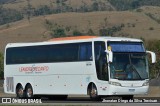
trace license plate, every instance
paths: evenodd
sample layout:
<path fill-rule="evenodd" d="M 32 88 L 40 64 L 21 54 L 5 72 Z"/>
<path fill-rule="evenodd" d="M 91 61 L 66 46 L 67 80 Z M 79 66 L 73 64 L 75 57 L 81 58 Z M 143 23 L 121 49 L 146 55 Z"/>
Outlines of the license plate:
<path fill-rule="evenodd" d="M 129 92 L 135 92 L 135 89 L 129 89 Z"/>

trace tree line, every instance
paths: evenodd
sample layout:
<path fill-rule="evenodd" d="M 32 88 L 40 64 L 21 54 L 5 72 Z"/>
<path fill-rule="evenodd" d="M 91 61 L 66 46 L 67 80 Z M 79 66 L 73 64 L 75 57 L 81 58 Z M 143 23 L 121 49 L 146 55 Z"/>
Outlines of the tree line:
<path fill-rule="evenodd" d="M 10 3 L 15 1 L 17 0 L 0 0 L 0 4 Z"/>
<path fill-rule="evenodd" d="M 22 13 L 18 12 L 17 10 L 11 9 L 6 9 L 2 7 L 4 6 L 0 5 L 0 25 L 2 25 L 7 23 L 14 22 L 20 20 L 24 18 Z"/>
<path fill-rule="evenodd" d="M 111 4 L 112 5 L 116 8 L 116 10 L 120 11 L 129 10 L 135 9 L 140 7 L 143 6 L 160 6 L 160 0 L 108 0 Z"/>

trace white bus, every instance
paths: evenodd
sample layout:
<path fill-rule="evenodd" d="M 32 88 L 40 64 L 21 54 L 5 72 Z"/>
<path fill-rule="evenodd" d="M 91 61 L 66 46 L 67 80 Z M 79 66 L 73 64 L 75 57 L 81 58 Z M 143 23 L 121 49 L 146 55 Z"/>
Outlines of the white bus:
<path fill-rule="evenodd" d="M 137 39 L 114 37 L 109 37 L 87 36 L 80 36 L 78 37 L 72 37 L 56 38 L 49 41 L 44 42 L 32 43 L 11 43 L 6 46 L 4 60 L 4 89 L 5 93 L 16 94 L 20 98 L 26 97 L 27 98 L 32 98 L 36 96 L 47 96 L 52 97 L 59 96 L 63 98 L 67 98 L 67 95 L 89 95 L 91 99 L 96 99 L 100 97 L 107 96 L 120 96 L 128 98 L 132 98 L 135 94 L 147 94 L 149 87 L 149 73 L 147 57 L 147 53 L 151 54 L 153 64 L 156 60 L 155 53 L 145 50 L 142 40 Z"/>

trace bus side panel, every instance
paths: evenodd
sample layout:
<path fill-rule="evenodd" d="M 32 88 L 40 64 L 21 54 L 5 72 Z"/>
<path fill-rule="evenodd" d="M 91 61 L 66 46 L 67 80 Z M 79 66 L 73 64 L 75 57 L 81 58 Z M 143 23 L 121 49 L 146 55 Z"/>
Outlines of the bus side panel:
<path fill-rule="evenodd" d="M 87 94 L 87 88 L 89 83 L 95 76 L 95 71 L 96 73 L 94 66 L 95 66 L 93 61 L 85 61 L 83 62 L 75 62 L 51 63 L 31 64 L 11 65 L 7 65 L 7 67 L 5 67 L 5 82 L 4 86 L 5 90 L 6 93 L 10 93 L 15 94 L 15 90 L 18 83 L 22 84 L 23 88 L 25 88 L 26 84 L 29 83 L 32 85 L 34 94 L 79 94 Z M 11 80 L 13 77 L 13 86 L 12 90 L 7 90 L 6 78 L 8 78 L 8 76 Z M 48 67 L 46 70 L 45 67 Z M 39 68 L 40 66 L 41 68 L 41 69 Z"/>
<path fill-rule="evenodd" d="M 85 75 L 52 75 L 48 76 L 42 76 L 41 78 L 37 77 L 34 78 L 39 81 L 35 81 L 36 84 L 35 89 L 35 94 L 46 94 L 50 95 L 59 94 L 85 94 L 87 93 L 86 88 L 87 90 L 87 82 L 85 81 L 87 76 Z"/>
<path fill-rule="evenodd" d="M 90 62 L 75 62 L 57 63 L 53 63 L 49 65 L 48 75 L 44 75 L 36 76 L 34 77 L 35 85 L 34 84 L 35 90 L 35 94 L 87 94 L 87 88 L 89 83 L 93 76 L 94 70 L 95 70 L 93 62 L 92 61 Z M 85 64 L 90 64 L 89 66 Z"/>

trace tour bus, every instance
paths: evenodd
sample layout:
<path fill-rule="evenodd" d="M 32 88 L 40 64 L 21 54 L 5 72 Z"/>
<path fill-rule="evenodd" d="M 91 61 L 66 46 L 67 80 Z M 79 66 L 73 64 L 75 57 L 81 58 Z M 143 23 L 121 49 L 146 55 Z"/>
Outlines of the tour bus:
<path fill-rule="evenodd" d="M 154 52 L 148 51 L 145 48 L 142 40 L 138 39 L 119 37 L 110 37 L 88 36 L 80 36 L 76 37 L 71 37 L 55 38 L 48 41 L 43 42 L 29 43 L 8 43 L 5 49 L 4 64 L 4 89 L 5 93 L 16 94 L 18 98 L 32 98 L 38 96 L 47 96 L 51 98 L 58 97 L 65 99 L 69 95 L 89 95 L 91 99 L 96 99 L 101 97 L 112 96 L 120 96 L 124 98 L 133 98 L 134 95 L 139 94 L 147 94 L 149 87 L 149 72 L 147 54 L 151 54 L 151 62 L 154 63 L 156 62 L 156 57 Z"/>

